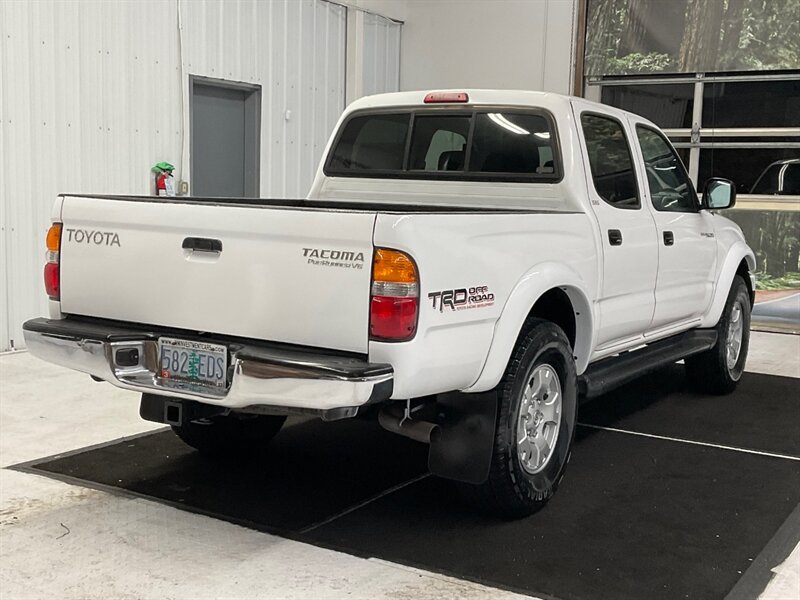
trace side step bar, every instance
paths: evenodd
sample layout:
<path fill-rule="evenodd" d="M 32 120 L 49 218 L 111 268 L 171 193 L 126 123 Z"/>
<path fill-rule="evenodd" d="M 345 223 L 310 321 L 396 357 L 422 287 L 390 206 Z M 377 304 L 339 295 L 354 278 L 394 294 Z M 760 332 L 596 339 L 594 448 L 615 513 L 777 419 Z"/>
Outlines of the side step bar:
<path fill-rule="evenodd" d="M 632 381 L 645 374 L 711 348 L 715 345 L 718 337 L 716 330 L 705 329 L 703 330 L 693 330 L 649 344 L 639 349 L 604 359 L 590 365 L 587 370 L 579 379 L 579 392 L 584 399 L 594 398 Z"/>

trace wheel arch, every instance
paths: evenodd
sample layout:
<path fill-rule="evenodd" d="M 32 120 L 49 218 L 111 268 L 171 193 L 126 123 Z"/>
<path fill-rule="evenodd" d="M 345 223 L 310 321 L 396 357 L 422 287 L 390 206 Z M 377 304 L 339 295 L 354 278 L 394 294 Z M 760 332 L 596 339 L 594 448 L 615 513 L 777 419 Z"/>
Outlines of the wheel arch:
<path fill-rule="evenodd" d="M 755 279 L 754 274 L 756 267 L 756 260 L 753 252 L 743 241 L 739 241 L 730 248 L 718 272 L 717 281 L 710 306 L 699 326 L 703 328 L 713 327 L 717 324 L 722 314 L 735 275 L 741 275 L 745 281 L 751 301 L 751 307 L 754 302 L 755 294 Z"/>
<path fill-rule="evenodd" d="M 537 317 L 553 322 L 564 330 L 571 344 L 578 374 L 582 373 L 588 364 L 594 331 L 592 307 L 587 290 L 577 273 L 562 264 L 552 263 L 540 265 L 530 271 L 519 281 L 510 295 L 496 324 L 490 348 L 482 370 L 476 381 L 463 391 L 470 392 L 482 392 L 494 388 L 502 377 L 515 346 L 529 317 Z"/>

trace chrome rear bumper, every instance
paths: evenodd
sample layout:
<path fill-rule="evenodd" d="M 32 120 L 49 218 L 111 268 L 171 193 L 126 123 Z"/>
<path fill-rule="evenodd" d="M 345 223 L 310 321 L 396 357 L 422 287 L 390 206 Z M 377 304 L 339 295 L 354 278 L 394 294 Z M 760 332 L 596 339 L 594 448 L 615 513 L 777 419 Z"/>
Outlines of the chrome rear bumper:
<path fill-rule="evenodd" d="M 69 319 L 55 320 L 40 318 L 27 321 L 23 326 L 25 341 L 30 352 L 41 359 L 92 375 L 123 389 L 197 401 L 233 409 L 244 409 L 248 407 L 280 407 L 322 411 L 350 408 L 390 399 L 393 386 L 393 371 L 390 365 L 369 363 L 360 359 L 255 343 L 202 339 L 226 345 L 229 351 L 228 387 L 215 389 L 208 386 L 164 380 L 158 377 L 158 339 L 161 335 L 191 339 L 191 335 L 107 324 Z M 135 350 L 139 360 L 134 366 L 120 366 L 117 362 L 117 352 Z"/>

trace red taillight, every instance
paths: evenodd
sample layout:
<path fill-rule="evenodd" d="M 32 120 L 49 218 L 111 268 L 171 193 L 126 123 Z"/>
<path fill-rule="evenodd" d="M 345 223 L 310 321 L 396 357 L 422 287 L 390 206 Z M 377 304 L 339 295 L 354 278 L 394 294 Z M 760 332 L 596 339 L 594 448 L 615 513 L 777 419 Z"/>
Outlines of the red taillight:
<path fill-rule="evenodd" d="M 44 282 L 47 295 L 53 300 L 60 300 L 60 249 L 62 229 L 62 224 L 58 223 L 54 223 L 50 228 L 46 236 L 47 246 L 47 262 L 44 269 Z"/>
<path fill-rule="evenodd" d="M 468 93 L 463 92 L 431 92 L 425 96 L 424 103 L 465 103 L 469 101 Z"/>
<path fill-rule="evenodd" d="M 405 253 L 393 250 L 378 248 L 374 253 L 370 313 L 370 339 L 382 341 L 407 341 L 414 337 L 416 332 L 419 300 L 418 276 L 416 266 L 411 258 Z"/>
<path fill-rule="evenodd" d="M 54 300 L 60 300 L 60 267 L 59 263 L 53 262 L 49 262 L 45 264 L 44 271 L 44 280 L 46 292 L 49 297 Z"/>
<path fill-rule="evenodd" d="M 372 339 L 378 339 L 396 341 L 401 341 L 409 339 L 414 335 L 416 328 L 418 305 L 418 298 L 399 298 L 379 296 L 373 296 L 371 300 L 371 309 L 370 332 Z"/>

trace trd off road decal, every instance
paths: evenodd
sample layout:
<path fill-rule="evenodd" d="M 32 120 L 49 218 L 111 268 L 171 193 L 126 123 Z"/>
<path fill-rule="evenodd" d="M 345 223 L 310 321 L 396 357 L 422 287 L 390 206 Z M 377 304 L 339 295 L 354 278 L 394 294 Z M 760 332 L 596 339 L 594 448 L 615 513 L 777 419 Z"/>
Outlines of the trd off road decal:
<path fill-rule="evenodd" d="M 303 255 L 307 260 L 307 264 L 311 265 L 353 269 L 363 269 L 364 265 L 364 256 L 363 252 L 346 251 L 312 248 L 303 248 Z"/>
<path fill-rule="evenodd" d="M 495 299 L 494 294 L 489 292 L 488 286 L 476 286 L 474 287 L 439 291 L 429 293 L 428 296 L 432 303 L 433 308 L 443 312 L 446 307 L 453 311 L 488 307 L 493 305 Z"/>

